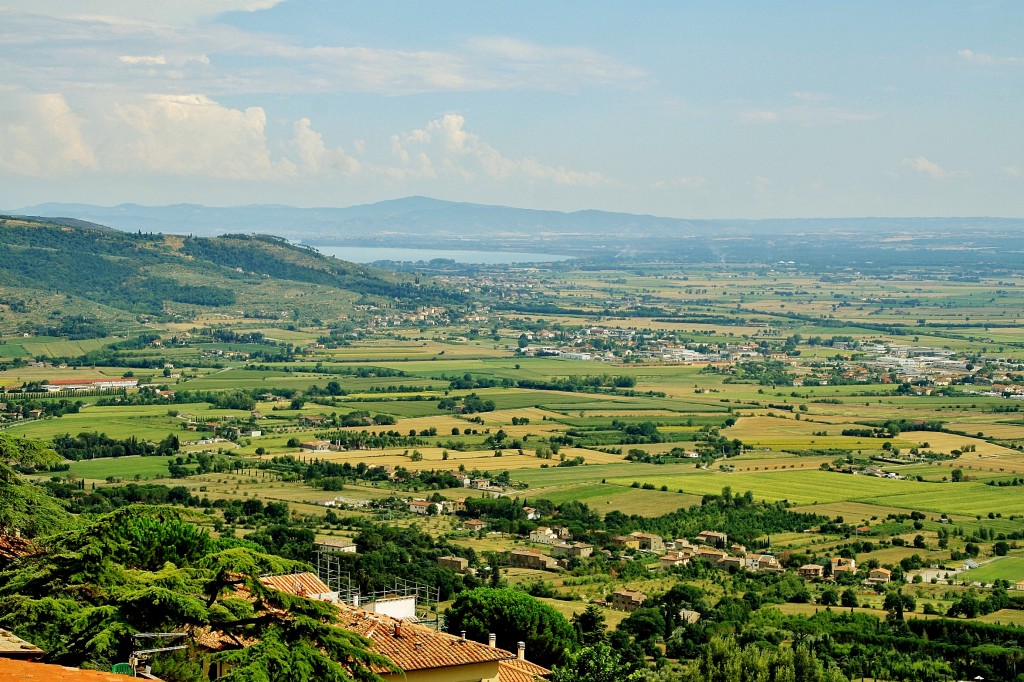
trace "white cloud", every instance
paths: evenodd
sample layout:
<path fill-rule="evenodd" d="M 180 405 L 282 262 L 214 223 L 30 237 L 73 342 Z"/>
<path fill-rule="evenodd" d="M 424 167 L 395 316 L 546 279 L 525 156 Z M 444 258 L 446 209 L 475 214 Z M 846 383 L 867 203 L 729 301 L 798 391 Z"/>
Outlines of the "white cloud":
<path fill-rule="evenodd" d="M 806 127 L 870 121 L 878 118 L 877 114 L 836 107 L 826 107 L 810 105 L 801 105 L 774 110 L 750 110 L 740 113 L 741 122 L 747 124 L 770 123 L 792 123 Z"/>
<path fill-rule="evenodd" d="M 547 165 L 532 158 L 513 159 L 505 156 L 477 135 L 466 130 L 464 117 L 458 114 L 450 113 L 430 122 L 423 128 L 391 137 L 392 153 L 400 164 L 387 170 L 392 177 L 436 177 L 441 174 L 455 176 L 467 181 L 484 178 L 500 181 L 520 179 L 550 182 L 561 185 L 592 186 L 615 184 L 598 172 L 570 170 L 560 166 Z"/>
<path fill-rule="evenodd" d="M 958 51 L 958 56 L 962 60 L 972 64 L 983 65 L 1007 65 L 1024 63 L 1024 57 L 1014 56 L 998 56 L 985 53 L 975 52 L 969 49 L 963 49 Z"/>
<path fill-rule="evenodd" d="M 509 38 L 473 38 L 449 49 L 421 49 L 329 44 L 307 46 L 301 37 L 247 30 L 215 20 L 224 11 L 264 9 L 276 3 L 271 0 L 177 0 L 159 5 L 171 9 L 156 11 L 156 3 L 131 0 L 41 0 L 28 10 L 25 3 L 0 0 L 0 63 L 4 64 L 4 82 L 28 91 L 131 91 L 137 94 L 199 92 L 207 94 L 361 92 L 396 95 L 413 93 L 517 89 L 576 91 L 591 87 L 634 87 L 647 81 L 646 72 L 584 47 L 542 45 Z"/>
<path fill-rule="evenodd" d="M 34 15 L 63 18 L 100 17 L 179 24 L 190 24 L 203 19 L 234 11 L 255 11 L 268 9 L 278 4 L 283 0 L 72 0 L 32 0 L 31 11 Z M 24 9 L 25 3 L 20 0 L 0 0 L 0 9 Z"/>
<path fill-rule="evenodd" d="M 706 190 L 709 184 L 708 180 L 703 176 L 681 176 L 676 178 L 656 182 L 654 186 L 659 189 L 663 189 L 680 188 L 690 190 Z"/>
<path fill-rule="evenodd" d="M 827 94 L 804 91 L 796 91 L 792 93 L 793 97 L 800 100 L 818 102 L 830 100 L 832 98 Z"/>
<path fill-rule="evenodd" d="M 1019 166 L 1015 165 L 1006 165 L 1008 166 L 1003 166 L 1001 170 L 1007 175 L 1013 177 L 1020 178 L 1024 178 L 1024 169 Z"/>
<path fill-rule="evenodd" d="M 129 64 L 163 65 L 167 63 L 166 55 L 123 55 L 118 58 L 122 63 Z"/>
<path fill-rule="evenodd" d="M 215 179 L 268 181 L 301 178 L 359 178 L 370 180 L 385 178 L 395 182 L 453 179 L 463 182 L 591 187 L 617 184 L 597 172 L 575 170 L 529 158 L 510 158 L 466 128 L 464 116 L 451 113 L 431 121 L 423 127 L 389 136 L 392 160 L 366 158 L 366 141 L 353 142 L 354 154 L 327 142 L 306 116 L 268 131 L 266 112 L 260 107 L 237 108 L 226 106 L 205 95 L 148 95 L 111 102 L 103 95 L 80 99 L 75 111 L 61 95 L 19 95 L 0 100 L 0 172 L 11 175 L 43 175 L 79 172 L 140 176 L 177 176 Z M 700 179 L 677 180 L 677 184 L 700 187 Z"/>
<path fill-rule="evenodd" d="M 648 81 L 648 74 L 642 69 L 621 63 L 592 49 L 574 46 L 547 46 L 508 37 L 498 37 L 471 39 L 467 45 L 471 53 L 485 61 L 487 77 L 503 87 L 576 90 L 589 86 L 617 86 L 636 87 Z"/>
<path fill-rule="evenodd" d="M 297 171 L 312 175 L 318 175 L 338 172 L 349 177 L 356 174 L 361 170 L 360 162 L 346 153 L 342 147 L 329 148 L 325 145 L 322 135 L 311 128 L 311 121 L 307 118 L 302 118 L 294 124 L 291 146 L 296 151 L 298 158 Z"/>
<path fill-rule="evenodd" d="M 116 104 L 109 113 L 96 123 L 105 142 L 101 150 L 102 162 L 106 170 L 121 172 L 145 171 L 173 175 L 197 175 L 217 178 L 246 179 L 266 178 L 275 171 L 266 140 L 266 115 L 262 108 L 252 107 L 243 110 L 226 107 L 203 95 L 152 95 L 135 100 Z"/>
<path fill-rule="evenodd" d="M 936 180 L 944 180 L 951 177 L 951 173 L 937 164 L 929 160 L 923 156 L 919 156 L 914 158 L 904 158 L 900 164 L 919 172 L 927 175 Z"/>
<path fill-rule="evenodd" d="M 59 94 L 42 94 L 38 95 L 16 95 L 0 99 L 0 170 L 14 175 L 42 176 L 72 173 L 97 166 L 93 150 L 82 135 L 82 120 L 72 111 L 64 97 Z"/>

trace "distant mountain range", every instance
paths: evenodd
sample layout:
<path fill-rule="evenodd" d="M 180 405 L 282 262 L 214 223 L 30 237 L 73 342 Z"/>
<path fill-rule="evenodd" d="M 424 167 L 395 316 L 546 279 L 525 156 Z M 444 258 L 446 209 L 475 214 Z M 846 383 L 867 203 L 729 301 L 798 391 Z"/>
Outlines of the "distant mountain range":
<path fill-rule="evenodd" d="M 547 235 L 691 237 L 725 232 L 739 236 L 784 232 L 853 231 L 929 231 L 967 228 L 980 229 L 1024 228 L 1024 219 L 982 218 L 835 218 L 831 219 L 693 220 L 592 210 L 562 212 L 445 201 L 424 197 L 409 197 L 376 203 L 336 208 L 301 208 L 283 205 L 250 205 L 219 208 L 187 203 L 153 207 L 127 203 L 111 207 L 69 203 L 47 203 L 19 208 L 8 213 L 46 217 L 76 218 L 128 231 L 138 230 L 212 237 L 229 232 L 263 232 L 291 238 L 320 241 L 358 239 L 380 234 L 433 235 L 454 238 L 484 235 L 518 237 L 528 235 L 542 238 Z"/>
<path fill-rule="evenodd" d="M 107 207 L 84 204 L 51 203 L 22 207 L 10 213 L 87 221 L 126 231 L 211 236 L 233 233 L 264 233 L 315 246 L 333 245 L 506 250 L 564 254 L 602 259 L 666 258 L 690 262 L 744 262 L 805 261 L 809 253 L 816 262 L 877 262 L 877 250 L 931 252 L 924 264 L 963 263 L 965 258 L 939 252 L 962 248 L 972 253 L 965 260 L 1009 265 L 1001 252 L 1015 254 L 1024 248 L 1024 219 L 977 217 L 937 218 L 860 218 L 732 220 L 693 220 L 590 210 L 562 212 L 445 201 L 424 197 L 410 197 L 342 208 L 301 208 L 279 205 L 213 207 L 191 204 L 148 206 L 129 204 Z"/>

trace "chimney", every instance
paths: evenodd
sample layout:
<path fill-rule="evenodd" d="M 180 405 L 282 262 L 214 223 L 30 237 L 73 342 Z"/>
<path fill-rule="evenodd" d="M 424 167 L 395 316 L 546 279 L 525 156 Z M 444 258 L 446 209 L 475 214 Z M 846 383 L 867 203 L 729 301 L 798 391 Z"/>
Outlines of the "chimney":
<path fill-rule="evenodd" d="M 401 637 L 402 633 L 402 620 L 397 620 L 394 625 L 394 637 L 397 638 Z"/>
<path fill-rule="evenodd" d="M 358 593 L 353 595 L 352 599 L 353 601 L 353 605 L 356 609 L 360 607 L 360 596 Z"/>
<path fill-rule="evenodd" d="M 461 633 L 461 637 L 462 641 L 465 641 L 467 632 L 466 630 L 462 630 Z"/>
<path fill-rule="evenodd" d="M 517 643 L 518 651 L 517 656 L 518 660 L 525 660 L 525 649 L 526 647 L 525 642 L 521 641 Z"/>
<path fill-rule="evenodd" d="M 492 648 L 496 647 L 496 634 L 492 633 L 489 633 L 488 638 L 488 646 Z"/>

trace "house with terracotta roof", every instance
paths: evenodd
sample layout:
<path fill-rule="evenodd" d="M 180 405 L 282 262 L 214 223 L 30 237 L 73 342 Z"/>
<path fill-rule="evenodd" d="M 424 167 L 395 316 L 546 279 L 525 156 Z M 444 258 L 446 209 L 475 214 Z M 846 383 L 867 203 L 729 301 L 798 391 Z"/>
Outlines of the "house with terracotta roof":
<path fill-rule="evenodd" d="M 470 680 L 484 682 L 535 682 L 551 672 L 526 660 L 525 645 L 520 644 L 517 655 L 496 647 L 494 636 L 485 644 L 432 629 L 419 624 L 380 613 L 375 613 L 341 603 L 339 607 L 338 626 L 365 637 L 371 644 L 371 651 L 388 659 L 398 668 L 399 673 L 384 666 L 371 666 L 374 672 L 388 682 L 450 682 L 456 680 Z M 297 594 L 296 585 L 314 585 L 319 579 L 313 574 L 271 576 L 271 584 L 264 577 L 261 581 L 282 591 Z M 204 641 L 213 650 L 236 648 L 239 644 L 207 637 Z M 214 670 L 215 674 L 223 674 L 224 670 Z"/>
<path fill-rule="evenodd" d="M 623 536 L 615 536 L 612 540 L 615 545 L 623 549 L 627 549 L 640 550 L 640 540 L 630 535 L 625 535 Z"/>
<path fill-rule="evenodd" d="M 865 581 L 869 584 L 884 584 L 891 581 L 892 571 L 884 568 L 876 568 L 870 570 L 868 579 Z"/>
<path fill-rule="evenodd" d="M 5 629 L 0 629 L 0 658 L 26 660 L 35 660 L 43 656 L 45 652 L 38 647 L 24 640 Z"/>
<path fill-rule="evenodd" d="M 125 682 L 133 676 L 104 671 L 88 670 L 64 666 L 4 658 L 0 658 L 0 680 L 16 680 L 36 682 Z M 135 673 L 134 679 L 160 680 L 149 673 L 139 671 Z"/>
<path fill-rule="evenodd" d="M 444 568 L 458 572 L 465 572 L 469 567 L 469 562 L 466 558 L 454 556 L 444 556 L 442 557 L 438 557 L 437 562 L 439 567 Z"/>
<path fill-rule="evenodd" d="M 632 612 L 641 607 L 647 597 L 645 593 L 638 591 L 625 589 L 621 589 L 613 593 L 608 603 L 612 608 L 623 611 Z"/>
<path fill-rule="evenodd" d="M 833 578 L 843 574 L 856 574 L 856 559 L 840 557 L 835 557 L 831 559 L 831 567 Z"/>
<path fill-rule="evenodd" d="M 10 562 L 22 556 L 26 556 L 34 551 L 34 547 L 31 542 L 23 538 L 16 531 L 15 534 L 4 534 L 0 533 L 0 569 Z"/>
<path fill-rule="evenodd" d="M 557 560 L 552 557 L 543 554 L 540 550 L 531 548 L 516 548 L 509 551 L 508 556 L 509 561 L 512 566 L 520 568 L 524 568 L 546 570 L 553 570 L 557 568 L 558 564 Z"/>
<path fill-rule="evenodd" d="M 797 569 L 797 573 L 802 577 L 806 579 L 819 579 L 823 577 L 824 573 L 824 566 L 817 564 L 806 564 Z"/>
<path fill-rule="evenodd" d="M 708 545 L 719 548 L 724 548 L 728 541 L 728 536 L 724 533 L 709 531 L 704 531 L 699 534 L 695 538 L 698 543 Z"/>
<path fill-rule="evenodd" d="M 665 551 L 665 545 L 662 537 L 655 534 L 639 532 L 634 532 L 629 535 L 638 540 L 640 549 L 655 552 L 661 552 Z"/>
<path fill-rule="evenodd" d="M 440 508 L 439 504 L 425 500 L 411 500 L 407 502 L 409 512 L 411 512 L 422 515 L 430 515 L 439 512 Z"/>
<path fill-rule="evenodd" d="M 669 569 L 673 567 L 687 565 L 690 557 L 680 552 L 672 551 L 662 555 L 659 559 L 659 566 L 663 569 Z"/>
<path fill-rule="evenodd" d="M 482 530 L 487 527 L 487 523 L 479 520 L 471 519 L 464 522 L 463 525 L 464 528 L 472 532 L 477 532 Z"/>
<path fill-rule="evenodd" d="M 299 573 L 267 576 L 260 578 L 260 582 L 267 587 L 280 591 L 308 598 L 335 603 L 339 603 L 339 592 L 333 590 L 316 575 L 308 571 Z"/>

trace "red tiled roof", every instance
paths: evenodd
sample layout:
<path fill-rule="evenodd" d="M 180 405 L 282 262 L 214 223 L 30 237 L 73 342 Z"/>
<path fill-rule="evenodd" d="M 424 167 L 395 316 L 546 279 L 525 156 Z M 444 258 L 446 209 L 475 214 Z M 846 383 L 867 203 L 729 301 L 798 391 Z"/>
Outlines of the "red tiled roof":
<path fill-rule="evenodd" d="M 58 665 L 37 663 L 0 658 L 0 679 L 30 682 L 123 682 L 130 677 L 109 672 L 65 667 Z"/>
<path fill-rule="evenodd" d="M 34 545 L 26 539 L 12 535 L 0 534 L 0 560 L 4 560 L 9 561 L 33 553 L 35 549 Z"/>
<path fill-rule="evenodd" d="M 404 671 L 425 670 L 513 659 L 514 655 L 508 651 L 433 630 L 424 626 L 404 621 L 381 614 L 375 614 L 343 605 L 338 621 L 339 626 L 362 635 L 371 641 L 373 651 L 388 658 Z M 376 672 L 386 672 L 382 668 Z"/>
<path fill-rule="evenodd" d="M 268 576 L 260 578 L 260 582 L 267 587 L 299 596 L 306 596 L 319 595 L 332 592 L 331 588 L 313 573 L 304 572 L 302 573 Z"/>
<path fill-rule="evenodd" d="M 8 630 L 0 629 L 0 657 L 11 658 L 38 658 L 44 654 L 43 650 L 36 646 L 16 636 Z"/>
<path fill-rule="evenodd" d="M 514 659 L 510 660 L 504 660 L 499 662 L 499 678 L 500 682 L 535 682 L 539 679 L 544 679 L 551 671 L 525 660 Z"/>

